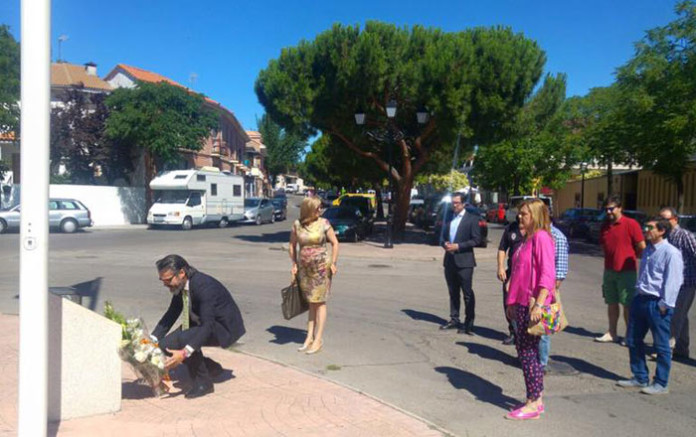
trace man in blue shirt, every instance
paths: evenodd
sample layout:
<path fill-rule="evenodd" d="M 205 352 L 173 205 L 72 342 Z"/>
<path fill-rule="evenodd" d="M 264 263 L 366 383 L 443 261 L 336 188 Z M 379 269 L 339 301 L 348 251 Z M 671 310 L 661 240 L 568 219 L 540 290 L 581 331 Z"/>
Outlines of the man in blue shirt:
<path fill-rule="evenodd" d="M 629 348 L 630 365 L 633 378 L 617 382 L 620 387 L 642 387 L 641 393 L 650 394 L 668 394 L 668 382 L 671 365 L 670 326 L 678 294 L 683 282 L 683 260 L 681 252 L 666 240 L 666 233 L 670 228 L 669 221 L 661 217 L 656 217 L 648 220 L 642 229 L 649 244 L 642 254 L 639 273 L 634 296 L 630 310 L 630 316 L 626 341 Z M 646 361 L 644 339 L 649 329 L 652 334 L 657 354 L 657 366 L 652 386 L 648 385 L 649 377 Z"/>
<path fill-rule="evenodd" d="M 557 297 L 560 293 L 561 284 L 566 278 L 568 271 L 569 248 L 567 239 L 561 231 L 553 225 L 551 225 L 551 234 L 554 240 L 555 246 L 555 266 L 556 274 L 555 291 Z M 544 369 L 544 372 L 547 373 L 549 369 L 547 368 L 549 355 L 551 344 L 551 335 L 543 335 L 540 340 L 539 347 L 539 356 L 540 362 Z"/>

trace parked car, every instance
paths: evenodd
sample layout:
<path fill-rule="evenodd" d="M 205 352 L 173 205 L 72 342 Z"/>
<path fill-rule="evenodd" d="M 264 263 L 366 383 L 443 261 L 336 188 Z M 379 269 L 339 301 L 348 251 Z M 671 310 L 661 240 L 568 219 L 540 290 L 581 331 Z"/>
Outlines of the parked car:
<path fill-rule="evenodd" d="M 594 208 L 572 208 L 565 210 L 553 224 L 569 238 L 587 237 L 589 228 L 589 223 L 596 217 L 601 214 L 601 210 Z"/>
<path fill-rule="evenodd" d="M 515 221 L 517 217 L 519 205 L 525 200 L 537 198 L 534 196 L 525 195 L 527 196 L 514 196 L 510 197 L 505 215 L 505 222 L 511 223 Z M 545 196 L 538 196 L 538 198 L 544 202 L 548 207 L 550 212 L 553 212 L 553 207 L 552 198 Z"/>
<path fill-rule="evenodd" d="M 486 214 L 486 220 L 491 223 L 501 223 L 501 224 L 505 223 L 505 203 L 497 203 L 487 209 Z"/>
<path fill-rule="evenodd" d="M 678 215 L 679 222 L 679 226 L 691 232 L 696 236 L 696 216 L 692 215 Z"/>
<path fill-rule="evenodd" d="M 338 206 L 328 208 L 323 212 L 322 216 L 330 222 L 338 239 L 340 240 L 356 242 L 366 237 L 371 232 L 372 222 L 368 218 L 363 215 L 361 210 L 356 206 Z"/>
<path fill-rule="evenodd" d="M 337 193 L 331 192 L 327 192 L 323 198 L 322 197 L 322 202 L 324 206 L 328 208 L 328 207 L 332 206 L 334 201 L 339 197 Z"/>
<path fill-rule="evenodd" d="M 275 197 L 271 200 L 272 206 L 273 204 L 275 219 L 278 220 L 287 220 L 287 197 Z"/>
<path fill-rule="evenodd" d="M 93 223 L 90 210 L 83 204 L 79 201 L 74 199 L 49 199 L 49 227 L 56 228 L 65 233 L 72 233 L 81 228 L 86 227 L 91 227 Z M 17 205 L 9 210 L 0 212 L 0 235 L 8 230 L 17 230 L 20 228 L 21 212 L 21 205 Z"/>
<path fill-rule="evenodd" d="M 373 218 L 375 214 L 375 209 L 371 198 L 364 196 L 343 196 L 338 199 L 340 201 L 339 206 L 355 206 L 359 208 L 363 214 L 367 217 Z"/>
<path fill-rule="evenodd" d="M 266 198 L 246 198 L 244 201 L 244 218 L 241 223 L 255 223 L 256 225 L 260 225 L 264 223 L 274 223 L 275 221 L 274 207 L 270 200 Z"/>
<path fill-rule="evenodd" d="M 449 238 L 443 235 L 444 224 L 448 223 L 452 218 L 453 211 L 452 210 L 451 198 L 447 196 L 439 204 L 436 211 L 436 219 L 433 228 L 433 233 L 430 239 L 432 245 L 440 245 Z M 480 215 L 480 209 L 471 205 L 467 205 L 465 208 L 467 214 L 473 214 L 477 215 L 479 219 L 478 222 L 481 233 L 481 242 L 477 247 L 483 248 L 487 247 L 488 226 L 485 217 Z"/>
<path fill-rule="evenodd" d="M 605 210 L 588 222 L 588 230 L 586 238 L 588 242 L 599 242 L 601 228 L 604 222 L 607 218 L 606 211 Z M 622 214 L 637 221 L 642 226 L 649 216 L 642 211 L 632 210 L 623 210 Z"/>
<path fill-rule="evenodd" d="M 424 206 L 425 202 L 424 199 L 418 198 L 411 198 L 410 201 L 408 213 L 408 222 L 415 224 L 417 227 L 422 220 L 422 216 L 424 213 Z"/>

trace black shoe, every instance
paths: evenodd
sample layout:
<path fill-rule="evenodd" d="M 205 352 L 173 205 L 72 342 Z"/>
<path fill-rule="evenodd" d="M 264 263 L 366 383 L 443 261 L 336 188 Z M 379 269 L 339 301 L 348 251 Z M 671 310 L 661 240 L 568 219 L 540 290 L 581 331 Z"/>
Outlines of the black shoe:
<path fill-rule="evenodd" d="M 211 381 L 210 382 L 202 383 L 197 384 L 192 388 L 185 394 L 185 398 L 190 399 L 198 398 L 203 396 L 214 392 L 214 387 Z"/>
<path fill-rule="evenodd" d="M 208 374 L 213 378 L 215 378 L 221 375 L 224 369 L 223 368 L 219 363 L 207 357 L 205 357 L 205 364 L 208 371 Z"/>
<path fill-rule="evenodd" d="M 515 343 L 515 339 L 514 335 L 509 335 L 511 336 L 507 336 L 502 342 L 503 345 L 512 345 Z"/>
<path fill-rule="evenodd" d="M 474 336 L 475 335 L 473 331 L 473 326 L 465 326 L 462 328 L 458 329 L 458 331 L 457 332 L 461 334 L 462 333 L 472 336 Z"/>
<path fill-rule="evenodd" d="M 445 330 L 458 328 L 461 326 L 459 322 L 455 320 L 451 320 L 444 325 L 440 326 L 439 330 Z"/>

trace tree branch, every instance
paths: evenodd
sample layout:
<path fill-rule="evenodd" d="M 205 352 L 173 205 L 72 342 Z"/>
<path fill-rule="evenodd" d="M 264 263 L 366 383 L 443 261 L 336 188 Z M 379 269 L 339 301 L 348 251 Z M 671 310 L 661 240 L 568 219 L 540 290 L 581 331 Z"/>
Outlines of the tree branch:
<path fill-rule="evenodd" d="M 364 157 L 373 159 L 377 164 L 383 171 L 388 172 L 389 168 L 389 165 L 377 155 L 372 152 L 367 152 L 361 149 L 357 146 L 338 130 L 332 126 L 329 130 L 329 133 L 335 136 L 341 140 L 347 146 L 356 153 Z M 392 166 L 392 176 L 396 179 L 401 178 L 397 170 Z"/>

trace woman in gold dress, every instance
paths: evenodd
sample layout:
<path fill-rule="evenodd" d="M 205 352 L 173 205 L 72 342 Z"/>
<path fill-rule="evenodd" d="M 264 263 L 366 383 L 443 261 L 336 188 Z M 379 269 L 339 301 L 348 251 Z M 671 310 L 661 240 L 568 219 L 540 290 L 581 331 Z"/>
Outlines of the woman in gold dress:
<path fill-rule="evenodd" d="M 326 302 L 330 293 L 331 279 L 337 273 L 338 241 L 329 221 L 320 217 L 321 211 L 321 200 L 316 197 L 308 197 L 303 200 L 300 211 L 300 219 L 294 222 L 291 232 L 289 252 L 292 263 L 292 274 L 299 282 L 299 287 L 309 304 L 309 312 L 306 339 L 298 351 L 313 354 L 319 352 L 323 345 L 322 337 L 327 315 Z M 332 244 L 331 261 L 328 260 L 327 241 Z M 299 244 L 299 258 L 296 248 Z"/>

